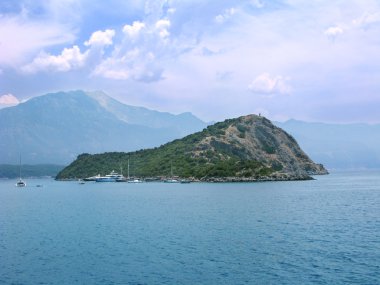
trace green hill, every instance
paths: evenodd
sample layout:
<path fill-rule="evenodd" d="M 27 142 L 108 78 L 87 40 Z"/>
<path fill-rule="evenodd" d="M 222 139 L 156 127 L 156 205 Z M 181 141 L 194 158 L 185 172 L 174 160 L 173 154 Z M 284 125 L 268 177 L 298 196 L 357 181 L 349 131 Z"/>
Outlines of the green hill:
<path fill-rule="evenodd" d="M 204 130 L 155 148 L 126 153 L 118 152 L 91 155 L 87 154 L 79 155 L 77 159 L 57 175 L 57 179 L 64 179 L 83 178 L 100 174 L 105 175 L 113 170 L 126 169 L 129 159 L 130 163 L 130 174 L 136 176 L 143 177 L 170 176 L 171 168 L 174 175 L 185 178 L 191 177 L 202 180 L 259 180 L 263 179 L 278 180 L 286 180 L 309 179 L 311 174 L 326 174 L 327 172 L 322 165 L 315 164 L 300 148 L 295 140 L 281 129 L 273 125 L 270 121 L 263 117 L 253 115 L 249 115 L 233 119 L 226 120 L 208 127 Z"/>

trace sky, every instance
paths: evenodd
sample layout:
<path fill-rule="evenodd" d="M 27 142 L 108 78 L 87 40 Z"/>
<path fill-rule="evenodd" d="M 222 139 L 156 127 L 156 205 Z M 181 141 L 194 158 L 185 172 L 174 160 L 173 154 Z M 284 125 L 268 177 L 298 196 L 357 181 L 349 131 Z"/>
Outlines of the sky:
<path fill-rule="evenodd" d="M 313 1 L 289 0 L 209 0 L 157 0 L 151 1 L 129 0 L 1 0 L 0 5 L 0 107 L 15 105 L 33 97 L 52 92 L 73 90 L 102 91 L 124 103 L 177 114 L 189 111 L 205 121 L 217 121 L 248 114 L 261 114 L 273 120 L 282 121 L 290 119 L 309 121 L 344 123 L 360 122 L 380 124 L 380 0 L 317 0 Z"/>

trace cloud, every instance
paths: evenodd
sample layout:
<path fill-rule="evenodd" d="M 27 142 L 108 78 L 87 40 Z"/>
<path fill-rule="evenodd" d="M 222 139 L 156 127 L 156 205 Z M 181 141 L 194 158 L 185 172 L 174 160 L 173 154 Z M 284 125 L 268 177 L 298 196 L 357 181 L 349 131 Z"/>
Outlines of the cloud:
<path fill-rule="evenodd" d="M 290 94 L 291 92 L 291 86 L 287 83 L 287 79 L 281 76 L 270 76 L 270 74 L 266 73 L 262 73 L 262 74 L 256 77 L 248 87 L 248 89 L 254 93 L 265 94 L 269 95 L 274 94 Z"/>
<path fill-rule="evenodd" d="M 97 31 L 93 33 L 92 34 L 89 40 L 84 43 L 87 46 L 95 45 L 99 46 L 103 46 L 112 45 L 112 39 L 115 35 L 115 31 L 111 29 L 108 29 L 104 31 Z"/>
<path fill-rule="evenodd" d="M 116 46 L 111 55 L 101 61 L 96 67 L 92 73 L 93 76 L 99 76 L 110 79 L 119 80 L 132 80 L 150 83 L 148 82 L 158 81 L 163 79 L 163 66 L 166 59 L 175 56 L 178 45 L 171 42 L 170 31 L 171 23 L 169 19 L 164 18 L 154 21 L 151 23 L 139 21 L 135 21 L 131 24 L 124 25 L 123 30 L 124 37 L 121 42 Z"/>
<path fill-rule="evenodd" d="M 220 53 L 220 51 L 215 51 L 210 49 L 206 47 L 204 47 L 200 50 L 200 54 L 204 56 L 211 56 L 216 55 Z"/>
<path fill-rule="evenodd" d="M 84 65 L 88 55 L 88 51 L 81 53 L 79 47 L 75 45 L 71 48 L 64 48 L 61 54 L 56 56 L 48 53 L 42 52 L 29 64 L 22 67 L 22 70 L 27 73 L 35 73 L 39 71 L 53 71 L 64 72 L 82 67 Z"/>
<path fill-rule="evenodd" d="M 231 17 L 235 14 L 237 10 L 234 8 L 227 8 L 229 9 L 225 9 L 224 13 L 222 14 L 217 15 L 215 18 L 215 22 L 219 24 L 221 24 L 228 20 Z"/>
<path fill-rule="evenodd" d="M 0 105 L 3 105 L 10 106 L 19 104 L 21 102 L 18 99 L 18 98 L 11 94 L 7 94 L 0 96 Z"/>
<path fill-rule="evenodd" d="M 161 19 L 156 22 L 155 27 L 158 33 L 161 38 L 167 38 L 170 34 L 168 30 L 171 24 L 169 20 L 167 19 Z"/>
<path fill-rule="evenodd" d="M 343 34 L 343 29 L 341 27 L 337 26 L 333 26 L 331 27 L 330 27 L 324 31 L 324 34 L 329 37 L 334 38 L 341 34 Z"/>
<path fill-rule="evenodd" d="M 372 24 L 379 23 L 380 21 L 380 12 L 377 12 L 373 13 L 366 13 L 362 15 L 362 16 L 355 19 L 352 22 L 354 26 L 366 28 Z"/>
<path fill-rule="evenodd" d="M 66 26 L 55 23 L 48 23 L 41 21 L 25 19 L 23 15 L 13 16 L 0 16 L 0 65 L 5 65 L 15 67 L 19 64 L 25 62 L 31 54 L 39 51 L 40 49 L 60 44 L 64 44 L 74 40 L 74 33 Z"/>
<path fill-rule="evenodd" d="M 252 0 L 250 1 L 253 6 L 257 8 L 262 8 L 264 7 L 264 3 L 260 0 Z"/>
<path fill-rule="evenodd" d="M 130 38 L 135 39 L 139 36 L 140 32 L 145 28 L 145 23 L 138 21 L 134 21 L 132 25 L 128 25 L 128 24 L 123 27 L 123 32 L 130 37 Z"/>
<path fill-rule="evenodd" d="M 114 44 L 112 40 L 115 35 L 115 30 L 108 29 L 103 31 L 100 30 L 93 33 L 92 34 L 89 40 L 84 42 L 84 45 L 90 47 L 86 51 L 82 53 L 77 45 L 75 45 L 71 48 L 64 48 L 60 55 L 53 55 L 42 51 L 38 56 L 34 58 L 32 62 L 22 67 L 21 70 L 26 73 L 36 73 L 40 71 L 66 72 L 84 67 L 90 58 L 97 61 L 101 60 L 103 52 L 103 47 Z"/>
<path fill-rule="evenodd" d="M 234 74 L 232 74 L 234 73 L 230 71 L 227 71 L 223 72 L 217 72 L 216 75 L 216 79 L 219 81 L 224 82 L 228 81 L 232 79 Z"/>
<path fill-rule="evenodd" d="M 163 79 L 162 75 L 163 69 L 159 67 L 159 65 L 155 63 L 155 57 L 152 52 L 146 53 L 136 48 L 126 53 L 123 57 L 111 57 L 105 60 L 96 67 L 92 75 L 101 76 L 108 79 L 121 80 L 126 80 L 131 79 L 137 81 L 147 82 L 147 83 Z"/>

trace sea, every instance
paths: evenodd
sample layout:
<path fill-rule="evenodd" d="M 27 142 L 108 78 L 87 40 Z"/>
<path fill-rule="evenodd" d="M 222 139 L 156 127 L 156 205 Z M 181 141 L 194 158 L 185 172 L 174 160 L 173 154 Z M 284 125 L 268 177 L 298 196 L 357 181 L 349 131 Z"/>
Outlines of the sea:
<path fill-rule="evenodd" d="M 380 171 L 358 172 L 335 172 L 325 176 L 315 176 L 316 180 L 287 182 L 169 184 L 163 183 L 103 183 L 89 182 L 82 185 L 76 181 L 62 182 L 51 179 L 26 179 L 27 188 L 15 188 L 16 180 L 0 180 L 0 284 L 355 284 L 380 284 Z"/>

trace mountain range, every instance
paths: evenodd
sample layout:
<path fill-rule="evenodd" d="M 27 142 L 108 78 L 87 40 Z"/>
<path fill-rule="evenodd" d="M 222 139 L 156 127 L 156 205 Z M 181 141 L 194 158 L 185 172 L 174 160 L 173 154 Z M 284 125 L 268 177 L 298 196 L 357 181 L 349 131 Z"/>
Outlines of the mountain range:
<path fill-rule="evenodd" d="M 16 164 L 21 153 L 23 163 L 36 164 L 46 163 L 61 164 L 67 164 L 74 160 L 79 153 L 96 153 L 110 151 L 129 151 L 158 146 L 172 140 L 203 129 L 207 124 L 190 113 L 185 113 L 177 115 L 150 110 L 146 108 L 125 105 L 113 99 L 102 92 L 71 91 L 48 94 L 33 98 L 16 106 L 0 109 L 0 164 Z"/>
<path fill-rule="evenodd" d="M 52 93 L 33 98 L 16 106 L 0 109 L 0 164 L 18 164 L 20 153 L 24 164 L 52 164 L 67 165 L 75 159 L 80 153 L 97 153 L 119 151 L 125 152 L 159 146 L 170 141 L 204 129 L 208 124 L 204 122 L 190 113 L 184 113 L 177 115 L 124 104 L 110 97 L 103 92 L 87 92 L 77 91 Z M 315 161 L 322 163 L 329 169 L 363 169 L 380 168 L 380 125 L 360 124 L 338 124 L 314 123 L 292 120 L 274 123 L 294 137 L 305 152 Z"/>

